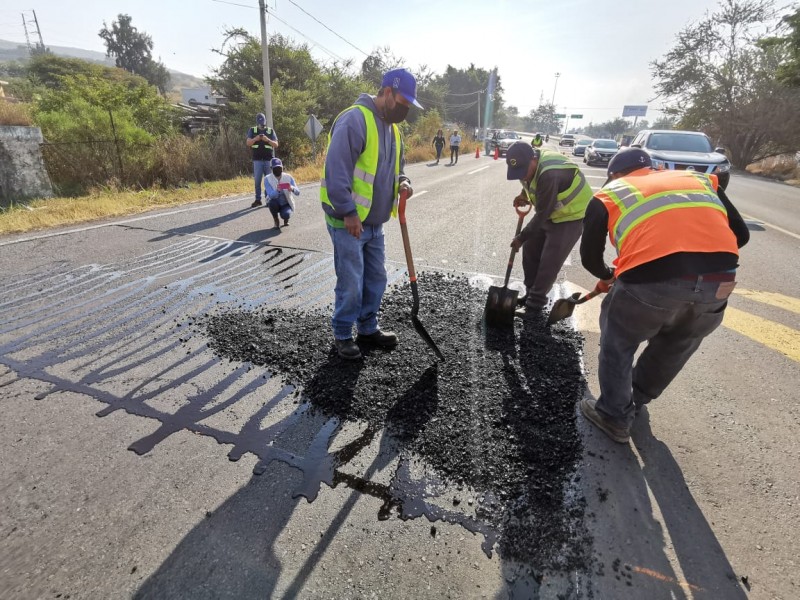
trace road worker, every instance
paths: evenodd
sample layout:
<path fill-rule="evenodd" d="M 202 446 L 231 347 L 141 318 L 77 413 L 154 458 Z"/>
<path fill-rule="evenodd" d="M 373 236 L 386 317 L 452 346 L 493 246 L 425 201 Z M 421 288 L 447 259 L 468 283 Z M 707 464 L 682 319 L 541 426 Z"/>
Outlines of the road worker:
<path fill-rule="evenodd" d="M 583 266 L 611 290 L 602 302 L 600 319 L 599 398 L 584 398 L 579 405 L 584 416 L 616 442 L 627 443 L 636 412 L 661 394 L 708 335 L 719 326 L 735 282 L 739 248 L 749 241 L 748 227 L 718 184 L 716 176 L 689 171 L 653 171 L 648 153 L 636 148 L 620 151 L 608 164 L 608 181 L 588 204 L 580 249 Z M 603 260 L 606 235 L 618 252 L 612 269 Z M 634 366 L 634 355 L 643 342 L 646 346 Z"/>
<path fill-rule="evenodd" d="M 534 137 L 532 138 L 531 145 L 535 148 L 541 148 L 543 144 L 543 140 L 541 135 L 540 133 L 536 133 Z"/>
<path fill-rule="evenodd" d="M 566 259 L 581 235 L 583 217 L 592 192 L 577 164 L 555 151 L 534 148 L 529 144 L 519 140 L 510 146 L 506 156 L 507 170 L 507 180 L 520 180 L 523 190 L 513 201 L 514 206 L 534 205 L 535 213 L 533 218 L 511 244 L 516 250 L 522 249 L 522 261 L 526 293 L 518 301 L 526 308 L 518 314 L 540 314 L 548 301 L 547 297 Z"/>
<path fill-rule="evenodd" d="M 358 342 L 385 349 L 394 348 L 398 342 L 396 334 L 379 329 L 378 313 L 387 282 L 383 225 L 392 215 L 396 216 L 400 190 L 406 190 L 409 198 L 413 193 L 410 180 L 404 173 L 403 145 L 397 125 L 405 119 L 411 105 L 422 108 L 416 98 L 416 79 L 406 69 L 394 69 L 384 74 L 378 95 L 361 94 L 354 104 L 338 115 L 331 129 L 320 194 L 328 231 L 333 242 L 335 271 L 337 277 L 332 325 L 336 349 L 340 357 L 350 360 L 361 359 L 360 347 L 353 338 L 353 325 L 357 328 Z"/>

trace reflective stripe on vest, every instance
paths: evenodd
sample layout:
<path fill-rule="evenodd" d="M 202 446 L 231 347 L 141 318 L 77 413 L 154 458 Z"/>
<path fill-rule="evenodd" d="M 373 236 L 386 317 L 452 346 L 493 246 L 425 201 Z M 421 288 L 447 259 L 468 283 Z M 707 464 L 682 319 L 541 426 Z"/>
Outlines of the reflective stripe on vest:
<path fill-rule="evenodd" d="M 572 183 L 566 190 L 558 193 L 556 205 L 549 219 L 555 223 L 565 222 L 583 219 L 589 202 L 593 196 L 591 188 L 587 183 L 583 173 L 576 164 L 564 157 L 559 153 L 543 149 L 536 173 L 529 189 L 524 189 L 531 203 L 535 205 L 535 194 L 537 182 L 541 174 L 549 170 L 562 169 L 570 169 L 575 171 Z"/>
<path fill-rule="evenodd" d="M 251 148 L 255 149 L 269 146 L 271 148 L 273 147 L 265 142 L 259 142 L 252 143 Z M 263 129 L 265 134 L 269 136 L 272 132 L 272 128 L 267 127 Z M 259 128 L 255 127 L 252 127 L 251 130 L 253 134 L 257 134 Z"/>
<path fill-rule="evenodd" d="M 738 255 L 736 239 L 728 224 L 727 212 L 716 192 L 718 184 L 716 176 L 684 171 L 658 171 L 642 170 L 611 182 L 595 195 L 605 204 L 609 214 L 608 226 L 609 236 L 617 251 L 617 276 L 630 269 L 674 253 L 683 252 L 728 252 Z"/>
<path fill-rule="evenodd" d="M 364 222 L 369 214 L 372 204 L 375 176 L 377 170 L 380 148 L 377 118 L 369 108 L 361 105 L 353 105 L 341 113 L 336 117 L 329 133 L 329 149 L 333 128 L 341 115 L 350 110 L 355 108 L 360 110 L 364 117 L 366 126 L 366 141 L 364 150 L 357 160 L 353 172 L 351 197 L 356 206 L 356 210 L 360 220 Z M 398 127 L 392 123 L 392 129 L 396 148 L 395 161 L 392 216 L 397 216 L 400 164 L 401 140 Z M 320 182 L 320 201 L 334 208 L 328 196 L 324 168 Z M 326 221 L 333 227 L 340 228 L 344 227 L 344 221 L 325 213 Z"/>

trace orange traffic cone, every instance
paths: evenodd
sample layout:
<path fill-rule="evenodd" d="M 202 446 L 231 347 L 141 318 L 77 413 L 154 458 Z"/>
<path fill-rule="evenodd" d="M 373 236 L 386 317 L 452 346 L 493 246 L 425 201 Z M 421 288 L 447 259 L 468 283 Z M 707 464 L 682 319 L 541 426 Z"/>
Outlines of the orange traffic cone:
<path fill-rule="evenodd" d="M 494 154 L 494 160 L 498 160 L 499 158 L 499 147 L 495 147 Z"/>
<path fill-rule="evenodd" d="M 480 158 L 480 147 L 476 147 L 475 159 Z"/>

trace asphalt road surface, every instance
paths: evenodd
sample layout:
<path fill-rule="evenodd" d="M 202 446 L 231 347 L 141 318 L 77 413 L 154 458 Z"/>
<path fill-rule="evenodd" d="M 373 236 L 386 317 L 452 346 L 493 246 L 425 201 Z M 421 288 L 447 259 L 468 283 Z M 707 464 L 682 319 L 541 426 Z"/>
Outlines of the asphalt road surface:
<path fill-rule="evenodd" d="M 324 421 L 300 414 L 292 388 L 262 368 L 218 359 L 188 324 L 220 303 L 236 306 L 271 303 L 293 308 L 330 303 L 334 283 L 331 248 L 319 205 L 317 185 L 304 186 L 290 227 L 276 231 L 267 209 L 249 209 L 250 197 L 227 198 L 87 226 L 1 238 L 0 259 L 4 282 L 0 300 L 0 534 L 0 598 L 510 598 L 788 599 L 800 597 L 800 488 L 798 470 L 800 455 L 800 278 L 796 267 L 800 242 L 800 189 L 735 173 L 728 194 L 749 222 L 752 242 L 742 250 L 739 281 L 722 327 L 706 340 L 676 381 L 636 422 L 630 446 L 616 445 L 577 416 L 584 452 L 572 485 L 585 502 L 585 524 L 593 538 L 591 566 L 571 573 L 530 573 L 525 566 L 485 552 L 486 538 L 458 524 L 422 518 L 378 520 L 382 502 L 367 486 L 323 485 L 297 496 L 308 476 L 290 465 L 294 457 L 344 447 L 364 433 L 357 424 L 342 428 L 328 447 Z M 416 164 L 406 168 L 416 191 L 406 210 L 417 269 L 463 273 L 481 286 L 501 279 L 515 225 L 511 201 L 520 184 L 506 181 L 504 161 L 467 155 L 455 166 Z M 341 469 L 363 483 L 386 484 L 398 464 L 383 436 L 375 436 Z M 584 362 L 589 394 L 597 394 L 598 300 L 578 307 L 572 325 L 585 336 Z M 581 268 L 576 248 L 566 265 L 553 296 L 593 288 L 593 278 Z M 388 267 L 392 281 L 403 281 L 405 264 L 398 224 L 387 224 Z M 265 465 L 257 456 L 264 439 L 279 440 L 280 459 Z M 603 170 L 579 164 L 596 190 L 606 178 Z"/>

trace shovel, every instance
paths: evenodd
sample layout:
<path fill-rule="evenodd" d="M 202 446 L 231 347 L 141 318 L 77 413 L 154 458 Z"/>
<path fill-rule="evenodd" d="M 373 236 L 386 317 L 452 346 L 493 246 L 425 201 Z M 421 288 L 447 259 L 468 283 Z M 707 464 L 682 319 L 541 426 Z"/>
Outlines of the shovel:
<path fill-rule="evenodd" d="M 584 303 L 602 293 L 606 290 L 600 288 L 599 282 L 595 289 L 583 296 L 578 291 L 567 298 L 556 300 L 548 317 L 547 324 L 550 325 L 572 316 L 576 305 Z"/>
<path fill-rule="evenodd" d="M 519 291 L 507 288 L 517 250 L 512 248 L 503 287 L 490 286 L 484 313 L 484 319 L 487 325 L 512 327 L 513 325 Z M 525 216 L 531 211 L 533 204 L 528 204 L 528 210 L 522 210 L 518 207 L 514 207 L 519 217 L 516 230 L 515 237 L 520 234 Z"/>
<path fill-rule="evenodd" d="M 411 315 L 412 324 L 419 335 L 424 340 L 437 356 L 439 360 L 444 361 L 444 357 L 440 350 L 418 318 L 417 316 L 419 309 L 419 297 L 417 281 L 406 223 L 405 212 L 405 206 L 408 195 L 406 190 L 401 190 L 399 198 L 399 203 L 398 207 L 400 224 L 403 242 L 413 299 Z"/>

